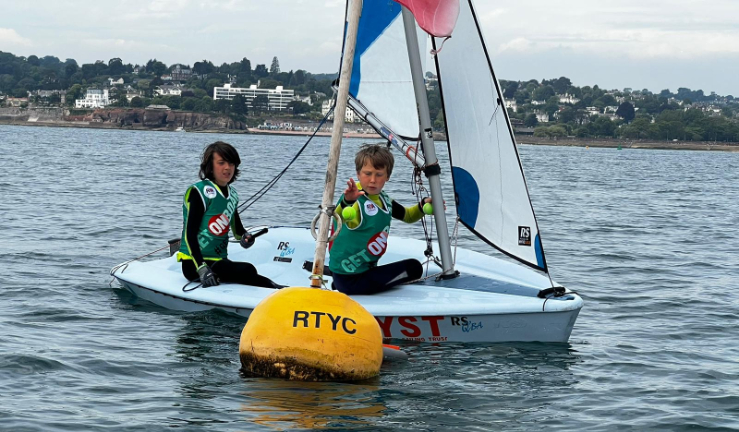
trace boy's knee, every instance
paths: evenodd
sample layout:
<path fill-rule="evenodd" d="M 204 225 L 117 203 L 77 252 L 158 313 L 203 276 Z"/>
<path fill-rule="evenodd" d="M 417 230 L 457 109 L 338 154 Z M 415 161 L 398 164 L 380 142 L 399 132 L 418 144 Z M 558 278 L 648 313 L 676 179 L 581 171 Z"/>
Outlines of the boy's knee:
<path fill-rule="evenodd" d="M 408 259 L 406 265 L 407 271 L 410 277 L 414 279 L 418 279 L 422 277 L 423 273 L 423 267 L 421 263 L 417 260 L 413 259 Z"/>

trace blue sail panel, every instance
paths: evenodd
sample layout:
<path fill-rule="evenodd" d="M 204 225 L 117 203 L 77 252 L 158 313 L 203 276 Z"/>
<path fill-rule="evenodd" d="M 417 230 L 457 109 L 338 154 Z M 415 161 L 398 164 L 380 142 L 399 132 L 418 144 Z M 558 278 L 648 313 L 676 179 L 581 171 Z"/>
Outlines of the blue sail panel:
<path fill-rule="evenodd" d="M 532 267 L 545 271 L 547 268 L 538 225 L 530 199 L 523 169 L 499 84 L 495 76 L 471 0 L 463 0 L 460 5 L 460 13 L 454 33 L 435 57 L 445 117 L 449 152 L 455 189 L 459 202 L 458 214 L 461 221 L 479 237 L 504 253 Z"/>
<path fill-rule="evenodd" d="M 470 173 L 462 168 L 453 166 L 452 171 L 454 179 L 454 187 L 457 213 L 461 221 L 470 228 L 474 229 L 478 218 L 480 203 L 480 192 L 477 183 Z"/>
<path fill-rule="evenodd" d="M 393 0 L 364 0 L 360 19 L 350 86 L 350 95 L 365 107 L 394 133 L 403 137 L 415 138 L 419 136 L 419 124 L 415 101 L 401 10 L 401 6 Z M 426 37 L 420 37 L 422 42 L 425 50 Z"/>

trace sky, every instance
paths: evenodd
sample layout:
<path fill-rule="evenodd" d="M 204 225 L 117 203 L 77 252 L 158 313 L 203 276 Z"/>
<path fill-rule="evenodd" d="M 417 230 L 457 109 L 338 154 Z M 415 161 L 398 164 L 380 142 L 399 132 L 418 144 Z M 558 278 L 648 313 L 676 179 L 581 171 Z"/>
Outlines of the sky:
<path fill-rule="evenodd" d="M 475 4 L 497 77 L 506 80 L 550 79 L 566 76 L 577 86 L 599 86 L 606 89 L 647 89 L 653 92 L 669 89 L 675 93 L 679 87 L 739 97 L 739 0 L 630 0 L 608 1 L 574 0 L 523 0 L 505 2 L 498 0 L 478 0 Z M 62 59 L 73 58 L 80 64 L 119 57 L 126 63 L 143 64 L 154 57 L 168 65 L 179 63 L 190 65 L 205 58 L 217 65 L 238 61 L 245 57 L 254 65 L 262 63 L 269 66 L 274 56 L 279 59 L 281 70 L 302 69 L 312 73 L 334 73 L 338 70 L 345 4 L 340 0 L 0 0 L 0 51 L 26 56 L 52 55 Z"/>

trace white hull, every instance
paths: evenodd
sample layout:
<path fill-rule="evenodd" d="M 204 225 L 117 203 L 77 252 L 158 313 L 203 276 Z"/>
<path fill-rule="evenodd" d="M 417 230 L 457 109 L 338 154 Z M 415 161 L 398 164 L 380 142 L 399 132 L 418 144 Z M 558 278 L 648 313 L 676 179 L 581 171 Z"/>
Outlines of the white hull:
<path fill-rule="evenodd" d="M 460 248 L 457 252 L 457 268 L 463 276 L 437 282 L 433 277 L 420 283 L 405 285 L 377 295 L 352 297 L 376 317 L 386 338 L 438 343 L 447 342 L 567 342 L 583 302 L 579 296 L 568 291 L 564 296 L 541 299 L 535 294 L 551 285 L 547 277 L 522 266 Z M 137 296 L 168 309 L 187 311 L 201 311 L 215 308 L 247 317 L 260 301 L 275 291 L 271 289 L 233 284 L 183 291 L 183 287 L 194 288 L 198 283 L 190 283 L 182 276 L 180 263 L 171 257 L 154 261 L 136 261 L 115 270 L 113 274 L 123 286 Z M 235 261 L 248 261 L 254 264 L 262 274 L 283 285 L 309 286 L 309 272 L 303 269 L 304 262 L 313 260 L 315 242 L 306 228 L 272 227 L 268 233 L 258 238 L 254 246 L 246 251 L 235 244 L 230 244 L 229 257 Z M 389 247 L 380 263 L 413 257 L 422 260 L 426 243 L 416 240 L 391 237 Z M 438 268 L 432 264 L 427 268 L 431 275 L 438 273 Z"/>

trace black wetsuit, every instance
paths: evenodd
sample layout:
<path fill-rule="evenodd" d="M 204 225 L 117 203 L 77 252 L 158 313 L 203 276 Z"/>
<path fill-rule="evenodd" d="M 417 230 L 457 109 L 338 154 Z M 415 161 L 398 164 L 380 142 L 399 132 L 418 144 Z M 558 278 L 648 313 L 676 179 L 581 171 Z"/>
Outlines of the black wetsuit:
<path fill-rule="evenodd" d="M 192 258 L 199 264 L 206 261 L 221 283 L 226 282 L 271 288 L 280 287 L 269 279 L 259 274 L 254 266 L 247 262 L 235 262 L 226 258 L 218 261 L 204 260 L 197 239 L 200 226 L 205 210 L 201 197 L 196 193 L 191 193 L 188 198 L 189 208 L 188 224 L 186 228 L 186 233 L 192 254 Z M 190 282 L 199 279 L 195 262 L 190 259 L 184 259 L 182 263 L 182 273 Z M 246 233 L 237 211 L 233 214 L 236 234 L 242 236 Z M 221 188 L 224 195 L 228 196 L 228 188 Z"/>

